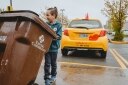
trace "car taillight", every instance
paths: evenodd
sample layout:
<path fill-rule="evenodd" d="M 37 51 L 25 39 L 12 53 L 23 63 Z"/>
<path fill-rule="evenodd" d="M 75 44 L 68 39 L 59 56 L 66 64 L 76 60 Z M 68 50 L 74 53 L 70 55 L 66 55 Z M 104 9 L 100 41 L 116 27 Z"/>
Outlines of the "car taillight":
<path fill-rule="evenodd" d="M 106 35 L 106 30 L 102 30 L 101 29 L 100 34 L 94 34 L 89 36 L 89 40 L 96 40 L 100 37 L 102 37 Z"/>
<path fill-rule="evenodd" d="M 90 35 L 89 38 L 89 40 L 97 40 L 99 36 L 98 34 L 93 34 L 95 35 Z"/>
<path fill-rule="evenodd" d="M 102 37 L 106 35 L 106 30 L 101 30 L 100 35 L 98 36 Z"/>
<path fill-rule="evenodd" d="M 68 30 L 66 28 L 64 31 L 64 35 L 69 36 Z"/>

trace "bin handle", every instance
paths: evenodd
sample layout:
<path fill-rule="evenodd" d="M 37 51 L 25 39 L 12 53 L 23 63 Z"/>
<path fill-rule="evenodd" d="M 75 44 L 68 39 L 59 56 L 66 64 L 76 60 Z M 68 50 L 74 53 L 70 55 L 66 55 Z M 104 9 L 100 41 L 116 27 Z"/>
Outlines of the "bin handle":
<path fill-rule="evenodd" d="M 24 44 L 29 45 L 32 43 L 27 39 L 24 37 L 18 37 L 20 38 L 16 38 L 16 42 L 17 41 Z"/>

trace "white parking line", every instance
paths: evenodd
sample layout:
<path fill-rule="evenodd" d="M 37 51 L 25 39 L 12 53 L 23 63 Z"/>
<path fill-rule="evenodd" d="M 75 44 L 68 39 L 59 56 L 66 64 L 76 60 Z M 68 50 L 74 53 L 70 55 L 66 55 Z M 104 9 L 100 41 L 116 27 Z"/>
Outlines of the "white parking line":
<path fill-rule="evenodd" d="M 115 68 L 122 69 L 118 67 L 106 66 L 99 65 L 87 64 L 75 63 L 70 62 L 57 62 L 61 64 L 74 65 L 87 66 L 97 67 L 110 68 Z"/>
<path fill-rule="evenodd" d="M 122 69 L 127 69 L 127 67 L 125 65 L 118 56 L 113 49 L 109 49 L 113 56 L 117 61 L 118 62 Z"/>
<path fill-rule="evenodd" d="M 128 66 L 128 62 L 125 58 L 124 60 L 124 56 L 123 58 L 114 48 L 113 50 L 120 59 Z"/>
<path fill-rule="evenodd" d="M 111 49 L 111 48 L 109 49 L 114 58 L 115 58 L 119 65 L 121 66 L 121 69 L 127 69 L 126 65 L 128 66 L 128 61 L 121 56 L 115 49 Z M 57 62 L 61 64 L 70 64 L 71 65 L 72 64 L 72 65 L 84 65 L 84 66 L 105 67 L 106 68 L 107 67 L 107 68 L 120 68 L 120 67 L 112 67 L 112 66 L 92 65 L 92 64 L 81 64 L 81 63 L 73 63 L 73 62 Z M 125 65 L 125 64 L 127 64 Z"/>

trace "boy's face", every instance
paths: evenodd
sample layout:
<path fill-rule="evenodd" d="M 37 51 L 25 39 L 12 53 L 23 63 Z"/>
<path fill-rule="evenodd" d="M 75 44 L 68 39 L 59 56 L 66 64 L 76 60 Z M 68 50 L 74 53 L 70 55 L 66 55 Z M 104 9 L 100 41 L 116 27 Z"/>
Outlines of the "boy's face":
<path fill-rule="evenodd" d="M 49 10 L 46 12 L 46 16 L 47 20 L 51 23 L 54 22 L 55 18 L 55 16 L 51 14 Z"/>

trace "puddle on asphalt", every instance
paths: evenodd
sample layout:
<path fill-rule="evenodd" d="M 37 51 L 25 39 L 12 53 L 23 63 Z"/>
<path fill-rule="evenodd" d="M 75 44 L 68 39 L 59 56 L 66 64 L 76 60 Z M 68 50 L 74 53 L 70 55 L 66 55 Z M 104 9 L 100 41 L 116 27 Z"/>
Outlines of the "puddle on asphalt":
<path fill-rule="evenodd" d="M 111 67 L 107 67 L 91 66 L 86 65 L 72 64 L 66 64 L 58 63 L 58 67 L 57 71 L 58 71 L 57 75 L 57 79 L 55 83 L 53 84 L 56 85 L 128 85 L 128 71 L 127 69 L 115 68 Z M 42 65 L 38 74 L 36 82 L 40 85 L 44 85 L 43 74 L 44 76 L 43 71 L 43 67 Z"/>
<path fill-rule="evenodd" d="M 75 63 L 74 65 L 70 64 L 62 64 L 58 67 L 60 67 L 58 71 L 59 71 L 59 74 L 58 74 L 61 79 L 61 82 L 57 81 L 59 82 L 56 82 L 56 85 L 59 85 L 64 82 L 68 83 L 65 85 L 103 85 L 104 82 L 104 85 L 128 85 L 128 71 L 127 69 L 113 68 L 102 67 L 94 66 L 77 65 Z"/>

